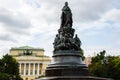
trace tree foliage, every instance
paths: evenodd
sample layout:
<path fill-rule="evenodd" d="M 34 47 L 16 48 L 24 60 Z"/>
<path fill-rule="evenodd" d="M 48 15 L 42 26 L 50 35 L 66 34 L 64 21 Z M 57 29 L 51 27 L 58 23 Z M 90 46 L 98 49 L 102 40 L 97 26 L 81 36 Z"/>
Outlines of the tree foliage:
<path fill-rule="evenodd" d="M 92 60 L 91 65 L 89 65 L 90 74 L 93 76 L 102 77 L 108 78 L 112 78 L 116 80 L 120 80 L 120 75 L 119 77 L 120 73 L 120 58 L 119 57 L 111 56 L 106 56 L 105 58 L 105 55 L 106 51 L 104 50 L 98 54 L 94 57 L 92 57 Z"/>
<path fill-rule="evenodd" d="M 22 79 L 19 74 L 19 63 L 11 56 L 7 54 L 4 56 L 3 57 L 0 61 L 0 80 L 9 80 L 11 78 L 15 80 L 22 80 Z"/>
<path fill-rule="evenodd" d="M 85 58 L 83 49 L 80 49 L 80 52 L 82 56 L 82 60 L 86 59 Z"/>

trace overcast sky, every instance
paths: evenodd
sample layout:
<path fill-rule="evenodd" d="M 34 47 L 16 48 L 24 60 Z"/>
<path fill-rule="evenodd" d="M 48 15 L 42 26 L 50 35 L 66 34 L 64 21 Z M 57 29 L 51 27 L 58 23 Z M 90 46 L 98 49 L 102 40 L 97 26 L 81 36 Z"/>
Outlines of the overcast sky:
<path fill-rule="evenodd" d="M 60 26 L 60 22 L 61 10 L 64 5 L 64 1 L 68 1 L 70 7 L 72 11 L 73 17 L 73 27 L 76 31 L 75 32 L 76 35 L 77 33 L 82 42 L 82 46 L 81 47 L 84 51 L 84 55 L 87 56 L 91 55 L 90 56 L 94 55 L 94 53 L 98 53 L 103 50 L 107 50 L 107 55 L 120 55 L 120 0 L 4 0 L 0 0 L 0 57 L 7 53 L 9 53 L 9 49 L 12 47 L 28 46 L 35 47 L 44 48 L 45 50 L 45 54 L 51 56 L 52 56 L 53 46 L 53 42 L 58 30 Z"/>

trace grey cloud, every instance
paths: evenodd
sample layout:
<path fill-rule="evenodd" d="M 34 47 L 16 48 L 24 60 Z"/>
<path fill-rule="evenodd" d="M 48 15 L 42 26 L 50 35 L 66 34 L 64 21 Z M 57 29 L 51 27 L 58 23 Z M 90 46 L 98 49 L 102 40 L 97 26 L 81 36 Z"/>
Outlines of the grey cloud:
<path fill-rule="evenodd" d="M 75 1 L 78 3 L 72 4 L 73 8 L 73 12 L 75 21 L 79 21 L 86 22 L 94 21 L 100 19 L 102 15 L 108 11 L 112 6 L 112 2 L 114 1 L 111 0 L 86 0 L 82 1 L 77 1 L 79 2 Z"/>
<path fill-rule="evenodd" d="M 21 29 L 27 29 L 31 27 L 32 26 L 30 21 L 25 18 L 24 15 L 18 14 L 17 16 L 16 13 L 10 12 L 9 10 L 5 9 L 0 9 L 0 13 L 1 11 L 0 16 L 0 23 L 3 23 L 5 25 L 4 28 L 10 30 L 15 29 L 20 31 L 24 31 Z"/>
<path fill-rule="evenodd" d="M 12 33 L 14 33 L 18 35 L 30 35 L 30 34 L 28 29 L 19 29 L 11 28 L 7 28 L 6 30 Z"/>
<path fill-rule="evenodd" d="M 112 4 L 113 0 L 72 0 L 74 1 L 68 0 L 70 8 L 72 9 L 73 17 L 74 21 L 81 22 L 87 22 L 94 21 L 100 19 L 103 14 L 109 10 L 112 6 Z M 39 1 L 41 2 L 41 6 L 47 7 L 44 9 L 46 9 L 46 13 L 42 15 L 46 17 L 44 18 L 49 21 L 46 22 L 57 21 L 58 21 L 58 17 L 60 19 L 61 10 L 64 5 L 64 2 L 67 0 L 62 0 L 61 2 L 57 0 L 48 1 L 44 0 L 43 1 Z M 54 13 L 49 13 L 52 11 Z"/>
<path fill-rule="evenodd" d="M 0 35 L 0 40 L 3 41 L 8 41 L 17 42 L 13 37 L 8 34 L 4 34 L 6 35 Z"/>
<path fill-rule="evenodd" d="M 5 32 L 1 31 L 0 38 L 1 41 L 8 41 L 16 43 L 18 43 L 19 39 L 17 39 L 18 35 L 20 37 L 26 35 L 28 35 L 26 36 L 30 35 L 29 29 L 31 29 L 32 25 L 30 21 L 31 20 L 26 19 L 26 17 L 23 17 L 25 16 L 17 12 L 15 13 L 11 11 L 7 10 L 9 9 L 4 8 L 0 8 L 0 23 L 4 24 L 1 26 L 0 27 L 2 27 L 4 31 Z"/>
<path fill-rule="evenodd" d="M 35 6 L 34 7 L 40 8 L 41 5 L 40 4 L 38 0 L 28 0 L 25 2 L 31 6 Z"/>

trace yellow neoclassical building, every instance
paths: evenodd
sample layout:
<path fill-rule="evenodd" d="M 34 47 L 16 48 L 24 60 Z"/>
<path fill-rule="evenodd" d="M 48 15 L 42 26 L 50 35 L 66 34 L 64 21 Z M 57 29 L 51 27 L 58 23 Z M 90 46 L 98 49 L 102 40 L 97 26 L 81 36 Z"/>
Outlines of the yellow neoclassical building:
<path fill-rule="evenodd" d="M 18 61 L 19 65 L 19 72 L 20 74 L 23 79 L 24 80 L 33 80 L 39 76 L 43 75 L 45 74 L 45 70 L 48 64 L 50 64 L 51 60 L 50 57 L 44 55 L 44 49 L 30 47 L 28 46 L 21 46 L 23 47 L 19 47 L 11 48 L 10 51 L 10 55 L 11 55 Z"/>

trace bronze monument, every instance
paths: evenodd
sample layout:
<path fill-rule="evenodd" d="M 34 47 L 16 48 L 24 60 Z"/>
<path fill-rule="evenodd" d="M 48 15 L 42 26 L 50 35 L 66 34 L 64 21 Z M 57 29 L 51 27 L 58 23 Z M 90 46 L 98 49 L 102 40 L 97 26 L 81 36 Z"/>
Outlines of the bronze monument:
<path fill-rule="evenodd" d="M 107 80 L 102 78 L 90 77 L 89 74 L 88 67 L 84 64 L 82 62 L 82 56 L 83 56 L 81 52 L 82 52 L 81 46 L 81 42 L 77 35 L 77 33 L 74 37 L 75 29 L 72 28 L 73 21 L 72 18 L 72 14 L 71 10 L 68 5 L 68 2 L 65 2 L 65 6 L 62 9 L 61 21 L 60 30 L 59 28 L 58 33 L 55 38 L 53 45 L 54 45 L 54 49 L 53 53 L 54 53 L 52 57 L 53 57 L 53 63 L 49 65 L 48 66 L 46 70 L 46 72 L 45 77 L 40 79 L 41 80 Z"/>

